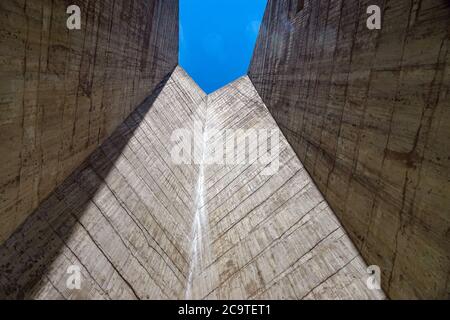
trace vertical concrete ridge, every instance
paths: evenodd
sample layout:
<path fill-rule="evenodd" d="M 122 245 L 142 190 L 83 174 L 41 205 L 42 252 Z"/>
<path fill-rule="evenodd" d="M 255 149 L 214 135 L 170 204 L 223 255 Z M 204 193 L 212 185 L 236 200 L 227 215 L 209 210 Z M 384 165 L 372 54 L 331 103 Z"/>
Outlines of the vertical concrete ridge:
<path fill-rule="evenodd" d="M 185 299 L 192 299 L 192 294 L 193 282 L 197 272 L 202 268 L 203 256 L 209 254 L 209 247 L 203 246 L 208 242 L 203 238 L 207 235 L 209 226 L 207 214 L 204 207 L 204 199 L 205 195 L 204 188 L 204 175 L 205 163 L 207 131 L 207 126 L 206 122 L 208 117 L 208 95 L 205 99 L 206 105 L 205 120 L 203 124 L 201 138 L 201 154 L 199 166 L 199 172 L 197 182 L 195 210 L 194 218 L 192 226 L 192 242 L 191 255 L 188 280 L 186 286 Z"/>

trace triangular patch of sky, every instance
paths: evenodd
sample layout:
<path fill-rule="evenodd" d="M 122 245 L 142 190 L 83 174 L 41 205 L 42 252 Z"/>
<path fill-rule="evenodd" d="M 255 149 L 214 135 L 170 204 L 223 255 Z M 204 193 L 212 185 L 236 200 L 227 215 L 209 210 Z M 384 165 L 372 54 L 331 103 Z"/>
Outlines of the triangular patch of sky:
<path fill-rule="evenodd" d="M 266 5 L 268 0 L 180 0 L 180 46 L 179 59 L 180 64 L 206 93 L 210 93 L 226 85 L 247 73 Z"/>

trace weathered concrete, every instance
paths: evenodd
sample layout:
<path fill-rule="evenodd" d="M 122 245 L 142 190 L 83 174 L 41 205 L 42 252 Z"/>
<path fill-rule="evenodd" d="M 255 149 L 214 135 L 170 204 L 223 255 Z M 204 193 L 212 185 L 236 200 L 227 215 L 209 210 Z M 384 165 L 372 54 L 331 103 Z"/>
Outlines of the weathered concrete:
<path fill-rule="evenodd" d="M 306 0 L 304 9 L 296 14 L 290 4 L 298 1 L 270 0 L 268 4 L 249 74 L 252 81 L 283 132 L 368 263 L 379 265 L 382 270 L 382 284 L 390 298 L 450 298 L 450 156 L 450 99 L 449 38 L 450 2 L 445 0 L 424 0 L 420 1 L 398 0 Z M 383 12 L 382 30 L 369 30 L 366 26 L 368 5 L 379 5 Z"/>
<path fill-rule="evenodd" d="M 178 66 L 163 88 L 137 109 L 93 155 L 51 195 L 0 249 L 0 298 L 65 299 L 250 299 L 254 298 L 313 299 L 384 299 L 383 291 L 370 291 L 366 285 L 366 265 L 284 137 L 280 137 L 279 171 L 270 176 L 261 174 L 266 165 L 258 161 L 230 166 L 205 164 L 204 159 L 198 164 L 175 164 L 171 155 L 173 129 L 183 128 L 193 131 L 196 122 L 204 126 L 203 137 L 195 141 L 198 152 L 209 152 L 227 129 L 268 129 L 281 134 L 273 119 L 248 78 L 243 78 L 207 97 Z M 82 267 L 82 290 L 69 290 L 65 284 L 69 276 L 66 272 L 70 264 Z M 212 129 L 218 129 L 217 135 L 211 136 Z"/>
<path fill-rule="evenodd" d="M 43 200 L 96 149 L 153 90 L 156 85 L 174 69 L 178 60 L 178 0 L 99 1 L 79 0 L 70 1 L 56 0 L 1 0 L 0 5 L 0 152 L 2 159 L 0 166 L 0 244 L 8 237 Z M 66 28 L 66 9 L 70 3 L 81 7 L 82 29 L 70 31 Z"/>
<path fill-rule="evenodd" d="M 370 291 L 366 285 L 367 267 L 340 224 L 282 134 L 248 78 L 244 77 L 208 96 L 206 124 L 206 148 L 210 150 L 214 146 L 227 147 L 225 142 L 233 138 L 225 135 L 227 129 L 264 129 L 280 135 L 279 171 L 272 175 L 263 175 L 263 169 L 268 165 L 260 162 L 261 153 L 256 161 L 229 166 L 208 164 L 204 165 L 203 198 L 196 214 L 204 216 L 200 235 L 196 234 L 201 242 L 199 257 L 193 257 L 191 268 L 196 272 L 191 283 L 187 285 L 188 298 L 205 299 L 379 299 L 384 297 L 383 291 Z M 267 146 L 264 139 L 258 140 L 258 148 Z M 217 128 L 217 135 L 207 134 Z"/>
<path fill-rule="evenodd" d="M 304 8 L 297 12 L 293 0 L 270 0 L 248 77 L 244 77 L 207 97 L 177 64 L 178 8 L 177 0 L 99 1 L 73 1 L 85 11 L 82 31 L 66 31 L 66 0 L 5 0 L 0 2 L 0 106 L 1 163 L 0 173 L 0 298 L 67 299 L 251 299 L 255 298 L 304 299 L 384 299 L 384 292 L 369 290 L 366 285 L 366 262 L 381 266 L 383 286 L 391 298 L 448 298 L 450 286 L 450 196 L 450 126 L 448 49 L 450 4 L 443 0 L 338 0 L 305 1 Z M 227 129 L 263 129 L 280 134 L 279 170 L 272 175 L 263 174 L 268 165 L 257 160 L 242 164 L 209 164 L 205 159 L 216 147 L 230 141 Z M 201 134 L 194 144 L 198 163 L 176 164 L 171 149 L 184 141 L 171 139 L 176 128 Z M 383 8 L 383 30 L 371 31 L 366 28 L 366 7 L 376 3 Z M 81 267 L 82 290 L 70 290 L 66 284 L 68 267 L 74 265 Z M 258 140 L 252 148 L 266 147 Z"/>
<path fill-rule="evenodd" d="M 171 135 L 174 128 L 192 128 L 195 121 L 204 122 L 205 95 L 181 69 L 177 68 L 162 90 L 158 90 L 126 120 L 100 148 L 54 192 L 0 249 L 0 298 L 67 299 L 176 299 L 184 297 L 190 259 L 191 230 L 197 186 L 198 166 L 175 166 L 171 160 Z M 82 290 L 69 290 L 66 285 L 68 277 L 67 270 L 70 265 L 80 266 L 82 273 Z"/>

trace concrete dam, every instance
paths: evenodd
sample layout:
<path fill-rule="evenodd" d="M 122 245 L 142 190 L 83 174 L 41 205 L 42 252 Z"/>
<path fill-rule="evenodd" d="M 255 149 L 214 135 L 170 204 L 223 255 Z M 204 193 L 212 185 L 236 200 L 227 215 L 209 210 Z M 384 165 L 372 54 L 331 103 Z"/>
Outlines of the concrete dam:
<path fill-rule="evenodd" d="M 84 0 L 72 1 L 84 11 L 81 30 L 67 30 L 66 0 L 3 0 L 0 4 L 1 149 L 0 183 L 0 299 L 292 299 L 450 299 L 450 103 L 449 40 L 450 2 L 443 0 L 336 0 L 269 0 L 248 74 L 207 96 L 178 63 L 179 0 L 94 1 Z M 186 144 L 182 137 L 173 138 L 176 131 L 195 133 L 189 148 L 191 161 L 174 161 L 174 150 Z M 382 29 L 367 29 L 367 6 L 376 5 L 382 9 Z M 227 149 L 248 162 L 208 161 Z M 371 286 L 370 271 L 379 272 L 380 286 Z M 80 272 L 80 286 L 74 289 L 70 271 Z M 251 139 L 250 133 L 267 132 L 266 138 Z"/>

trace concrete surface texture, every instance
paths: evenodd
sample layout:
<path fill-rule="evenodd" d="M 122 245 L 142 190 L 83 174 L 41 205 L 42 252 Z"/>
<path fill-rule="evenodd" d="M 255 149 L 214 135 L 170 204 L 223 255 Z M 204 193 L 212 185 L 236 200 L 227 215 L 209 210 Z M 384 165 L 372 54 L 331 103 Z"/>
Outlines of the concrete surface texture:
<path fill-rule="evenodd" d="M 368 290 L 366 265 L 284 137 L 280 137 L 279 171 L 273 175 L 262 175 L 265 165 L 258 161 L 230 166 L 215 164 L 174 164 L 171 157 L 172 133 L 177 127 L 193 130 L 196 123 L 202 124 L 204 138 L 196 140 L 199 153 L 218 145 L 218 136 L 209 134 L 214 128 L 219 136 L 224 135 L 227 129 L 268 129 L 281 135 L 276 124 L 248 78 L 244 77 L 208 97 L 196 85 L 178 66 L 171 77 L 112 134 L 38 209 L 0 249 L 0 298 L 62 299 L 241 299 L 254 298 L 314 299 L 335 298 L 381 299 L 385 296 L 381 290 Z M 81 291 L 67 288 L 67 271 L 70 265 L 80 265 L 82 273 Z"/>
<path fill-rule="evenodd" d="M 282 0 L 269 0 L 249 73 L 250 78 L 289 142 L 348 232 L 356 246 L 368 263 L 381 266 L 383 290 L 392 298 L 450 298 L 450 157 L 449 40 L 450 2 L 445 0 L 424 0 L 420 1 L 398 0 L 336 0 L 304 1 L 304 8 L 297 12 L 296 1 Z M 382 30 L 369 30 L 366 26 L 368 5 L 379 5 L 382 10 Z"/>
<path fill-rule="evenodd" d="M 274 175 L 265 175 L 263 171 L 268 165 L 260 162 L 261 154 L 253 161 L 237 165 L 204 164 L 204 178 L 199 180 L 204 184 L 196 218 L 202 225 L 194 235 L 194 243 L 200 239 L 199 250 L 194 250 L 199 256 L 192 256 L 191 265 L 194 275 L 186 290 L 187 298 L 200 299 L 383 299 L 385 294 L 380 290 L 369 290 L 366 285 L 367 267 L 328 205 L 280 131 L 248 77 L 244 77 L 208 96 L 205 130 L 206 138 L 206 149 L 226 147 L 226 143 L 234 136 L 226 135 L 227 130 L 239 129 L 270 130 L 271 135 L 279 134 L 279 169 Z M 266 140 L 258 138 L 258 148 L 265 147 Z"/>
<path fill-rule="evenodd" d="M 178 0 L 96 1 L 72 1 L 83 10 L 82 31 L 66 30 L 66 0 L 1 0 L 0 5 L 0 155 L 0 299 L 327 299 L 450 298 L 450 165 L 449 40 L 450 2 L 443 0 L 305 0 L 300 8 L 295 0 L 269 0 L 248 75 L 207 96 L 177 64 L 178 42 Z M 173 135 L 179 128 L 194 134 L 193 157 L 184 163 L 175 162 L 173 150 L 186 142 Z M 382 8 L 382 30 L 368 30 L 366 8 L 375 3 Z M 229 148 L 245 158 L 243 163 L 209 162 L 211 156 Z M 367 265 L 379 265 L 383 290 L 369 290 Z M 244 146 L 249 130 L 258 133 L 246 150 L 232 143 L 237 137 Z M 80 268 L 81 290 L 72 287 L 73 268 Z M 275 162 L 279 169 L 266 174 Z"/>
<path fill-rule="evenodd" d="M 2 159 L 0 170 L 0 243 L 4 242 L 9 236 L 43 200 L 99 146 L 152 91 L 157 84 L 174 69 L 178 60 L 178 0 L 100 1 L 76 0 L 70 2 L 81 8 L 82 30 L 69 31 L 66 26 L 68 2 L 60 0 L 1 0 L 0 5 L 0 105 L 0 152 Z"/>
<path fill-rule="evenodd" d="M 170 151 L 172 129 L 179 127 L 191 128 L 195 121 L 204 122 L 205 95 L 181 69 L 177 69 L 170 79 L 130 115 L 122 125 L 55 191 L 0 249 L 0 297 L 18 299 L 183 299 L 190 264 L 191 240 L 198 172 L 198 165 L 178 167 L 172 164 Z M 73 265 L 79 266 L 81 270 L 81 290 L 71 290 L 67 288 L 68 268 Z"/>

